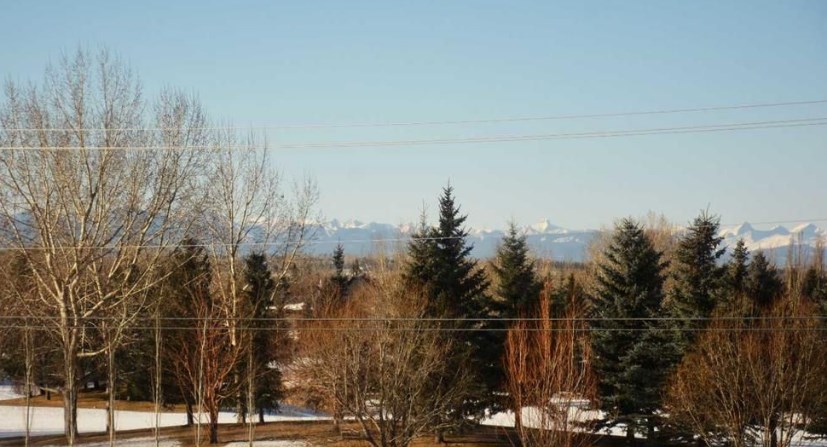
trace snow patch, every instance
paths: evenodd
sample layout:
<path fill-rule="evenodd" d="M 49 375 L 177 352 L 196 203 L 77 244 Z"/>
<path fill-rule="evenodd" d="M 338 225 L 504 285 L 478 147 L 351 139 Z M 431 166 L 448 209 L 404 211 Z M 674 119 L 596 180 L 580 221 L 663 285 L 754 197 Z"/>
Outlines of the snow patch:
<path fill-rule="evenodd" d="M 32 436 L 47 435 L 57 435 L 63 433 L 63 408 L 31 407 L 31 432 Z M 25 406 L 0 406 L 0 438 L 16 437 L 25 435 L 25 418 L 26 410 Z M 115 425 L 117 430 L 147 429 L 155 426 L 155 414 L 151 412 L 125 411 L 116 411 L 115 416 L 116 421 Z M 101 433 L 106 431 L 106 412 L 102 409 L 90 409 L 80 408 L 78 412 L 78 428 L 80 433 Z M 289 421 L 330 420 L 328 416 L 291 406 L 285 405 L 282 412 L 275 414 L 265 414 L 265 421 Z M 186 413 L 160 413 L 159 423 L 160 427 L 177 426 L 182 426 L 186 424 Z M 219 417 L 219 423 L 235 423 L 236 417 L 235 412 L 220 412 Z M 201 419 L 204 424 L 207 420 L 207 416 L 202 414 Z"/>
<path fill-rule="evenodd" d="M 288 311 L 301 311 L 305 310 L 306 304 L 307 303 L 301 302 L 297 303 L 287 304 L 283 306 L 283 310 Z"/>
<path fill-rule="evenodd" d="M 154 447 L 156 446 L 154 438 L 136 438 L 132 439 L 118 439 L 116 442 L 118 446 L 131 447 Z M 75 444 L 79 447 L 109 447 L 109 441 L 105 441 L 103 442 L 85 443 Z M 180 447 L 180 442 L 161 438 L 159 444 L 161 447 Z M 50 445 L 49 447 L 53 446 L 57 447 L 57 445 Z"/>
<path fill-rule="evenodd" d="M 0 400 L 8 400 L 20 398 L 26 397 L 23 394 L 19 393 L 16 389 L 11 383 L 7 382 L 3 382 L 0 386 Z"/>
<path fill-rule="evenodd" d="M 307 447 L 310 445 L 302 441 L 286 440 L 266 440 L 262 441 L 256 441 L 252 444 L 256 447 Z M 234 442 L 226 444 L 225 447 L 248 447 L 249 443 L 245 441 L 241 441 L 239 442 Z"/>

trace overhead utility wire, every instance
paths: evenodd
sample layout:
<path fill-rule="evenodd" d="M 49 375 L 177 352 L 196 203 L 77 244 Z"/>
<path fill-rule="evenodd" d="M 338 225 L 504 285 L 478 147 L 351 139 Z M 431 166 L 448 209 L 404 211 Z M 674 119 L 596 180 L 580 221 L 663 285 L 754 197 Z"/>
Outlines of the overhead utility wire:
<path fill-rule="evenodd" d="M 762 121 L 708 125 L 702 125 L 624 130 L 612 130 L 569 133 L 518 135 L 508 135 L 459 138 L 398 140 L 342 141 L 283 144 L 274 145 L 275 149 L 343 148 L 462 144 L 557 140 L 603 138 L 654 135 L 702 133 L 779 128 L 788 128 L 827 125 L 827 117 L 814 118 Z M 116 146 L 112 147 L 96 146 L 52 146 L 44 147 L 22 146 L 0 146 L 0 150 L 11 151 L 38 151 L 89 150 L 197 150 L 220 149 L 250 149 L 250 145 L 182 145 L 178 146 Z"/>
<path fill-rule="evenodd" d="M 480 144 L 510 142 L 587 139 L 673 134 L 707 133 L 729 131 L 820 126 L 827 125 L 827 116 L 819 118 L 755 122 L 700 126 L 691 126 L 624 130 L 616 130 L 569 133 L 476 137 L 462 138 L 430 139 L 372 141 L 362 141 L 352 142 L 348 141 L 313 143 L 279 144 L 275 148 L 282 149 L 348 148 L 380 147 L 391 146 L 443 145 L 452 144 Z"/>
<path fill-rule="evenodd" d="M 708 316 L 686 317 L 551 317 L 547 318 L 531 317 L 373 317 L 238 317 L 222 316 L 218 317 L 180 316 L 155 317 L 151 316 L 135 318 L 131 321 L 175 321 L 181 323 L 190 321 L 245 322 L 280 322 L 284 321 L 317 322 L 475 322 L 537 322 L 542 321 L 563 322 L 663 322 L 750 321 L 790 321 L 827 320 L 827 315 L 791 315 L 787 316 L 769 315 L 747 315 L 743 316 Z M 0 320 L 13 320 L 18 319 L 58 321 L 62 318 L 58 316 L 34 315 L 0 315 Z M 78 318 L 87 321 L 123 321 L 123 317 L 101 315 Z"/>
<path fill-rule="evenodd" d="M 781 333 L 786 332 L 827 332 L 827 326 L 798 327 L 781 327 L 777 328 L 765 327 L 734 326 L 720 327 L 713 326 L 707 327 L 695 327 L 675 329 L 669 328 L 636 327 L 622 328 L 578 327 L 572 328 L 563 327 L 543 328 L 521 328 L 522 331 L 535 332 L 646 332 L 654 330 L 665 332 L 676 330 L 682 332 L 728 332 L 732 331 Z M 248 327 L 235 329 L 244 332 L 291 332 L 296 331 L 347 332 L 377 332 L 381 331 L 408 332 L 509 332 L 510 328 L 453 327 L 442 327 L 438 326 L 426 327 L 390 327 L 386 326 L 364 327 L 340 326 L 310 326 L 306 327 L 280 328 L 270 328 Z M 195 326 L 127 326 L 128 330 L 203 330 L 203 327 Z M 50 331 L 55 329 L 30 324 L 8 325 L 5 329 L 21 329 Z M 81 326 L 69 325 L 66 329 L 90 329 L 90 326 Z"/>
<path fill-rule="evenodd" d="M 671 109 L 583 114 L 570 114 L 527 117 L 512 117 L 481 119 L 418 121 L 374 123 L 346 123 L 334 124 L 316 123 L 275 125 L 241 126 L 221 126 L 189 127 L 190 130 L 278 130 L 301 129 L 346 128 L 367 128 L 400 127 L 503 123 L 562 120 L 589 119 L 636 116 L 658 115 L 751 109 L 823 104 L 827 103 L 827 99 L 762 103 Z M 178 130 L 176 128 L 154 127 L 139 128 L 116 128 L 112 129 L 94 128 L 11 128 L 6 130 L 12 132 L 58 132 L 145 131 L 152 132 Z"/>

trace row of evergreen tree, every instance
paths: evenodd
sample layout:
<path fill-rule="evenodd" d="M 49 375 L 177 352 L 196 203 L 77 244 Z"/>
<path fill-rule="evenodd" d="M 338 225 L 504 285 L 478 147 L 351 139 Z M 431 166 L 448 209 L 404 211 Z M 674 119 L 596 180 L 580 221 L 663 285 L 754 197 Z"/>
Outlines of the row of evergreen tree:
<path fill-rule="evenodd" d="M 558 288 L 562 297 L 569 290 L 577 290 L 589 320 L 592 368 L 598 378 L 598 401 L 608 417 L 601 423 L 605 426 L 623 424 L 631 441 L 637 432 L 652 438 L 662 429 L 664 386 L 676 366 L 692 348 L 717 309 L 738 307 L 745 317 L 756 316 L 771 308 L 789 285 L 782 280 L 782 272 L 760 251 L 750 255 L 743 241 L 739 241 L 725 263 L 718 218 L 703 211 L 677 238 L 677 244 L 668 258 L 656 246 L 646 227 L 635 219 L 625 218 L 616 223 L 607 246 L 599 254 L 592 276 L 578 279 L 570 277 L 567 286 Z M 471 365 L 480 385 L 477 396 L 457 412 L 457 416 L 479 415 L 483 409 L 496 409 L 506 406 L 502 387 L 504 382 L 503 353 L 506 327 L 516 318 L 529 316 L 539 303 L 542 282 L 524 237 L 513 224 L 502 241 L 492 265 L 494 288 L 478 262 L 470 257 L 471 246 L 464 241 L 469 231 L 463 226 L 466 218 L 455 201 L 453 189 L 448 185 L 439 200 L 438 224 L 430 227 L 424 219 L 409 245 L 409 258 L 404 275 L 410 285 L 426 291 L 432 317 L 445 319 L 445 324 L 478 330 L 460 333 L 472 359 Z M 824 305 L 827 301 L 827 277 L 822 266 L 814 265 L 804 271 L 801 289 L 804 298 Z M 573 282 L 588 283 L 588 287 L 577 287 Z M 791 263 L 786 270 L 802 268 Z M 565 315 L 559 308 L 552 315 Z"/>

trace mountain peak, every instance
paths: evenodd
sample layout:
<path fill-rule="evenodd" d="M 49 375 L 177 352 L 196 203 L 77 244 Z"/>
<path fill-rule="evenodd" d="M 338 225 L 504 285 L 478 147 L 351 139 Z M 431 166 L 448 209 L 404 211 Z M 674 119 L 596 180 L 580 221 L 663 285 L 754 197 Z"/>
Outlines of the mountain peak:
<path fill-rule="evenodd" d="M 806 238 L 812 237 L 816 236 L 819 230 L 815 224 L 811 223 L 806 223 L 797 226 L 790 231 L 793 234 L 799 235 Z"/>
<path fill-rule="evenodd" d="M 529 226 L 529 230 L 535 233 L 557 233 L 564 231 L 561 227 L 551 224 L 548 219 L 544 219 L 539 222 L 535 224 Z"/>
<path fill-rule="evenodd" d="M 750 223 L 746 222 L 745 222 L 738 226 L 737 226 L 735 230 L 734 229 L 735 234 L 739 236 L 743 236 L 748 234 L 754 231 L 754 229 Z"/>

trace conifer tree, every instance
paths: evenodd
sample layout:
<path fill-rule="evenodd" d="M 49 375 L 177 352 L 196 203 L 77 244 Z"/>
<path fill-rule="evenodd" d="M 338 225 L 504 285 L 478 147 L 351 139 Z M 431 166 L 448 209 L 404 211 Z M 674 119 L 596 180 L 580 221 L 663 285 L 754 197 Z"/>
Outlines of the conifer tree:
<path fill-rule="evenodd" d="M 464 225 L 467 216 L 461 215 L 459 207 L 454 201 L 453 187 L 446 186 L 439 200 L 439 223 L 435 228 L 428 227 L 423 214 L 419 228 L 408 245 L 409 259 L 403 274 L 408 286 L 421 290 L 428 302 L 428 313 L 431 317 L 453 319 L 455 321 L 443 323 L 443 327 L 464 329 L 456 334 L 464 342 L 456 344 L 465 352 L 457 352 L 445 361 L 457 362 L 457 367 L 468 367 L 470 373 L 480 375 L 475 399 L 464 402 L 452 416 L 461 422 L 467 416 L 481 416 L 482 410 L 493 405 L 495 392 L 501 384 L 502 366 L 498 351 L 490 348 L 496 341 L 486 329 L 489 323 L 478 320 L 490 316 L 490 303 L 487 295 L 488 281 L 484 272 L 470 256 L 472 248 L 465 240 L 469 233 Z M 471 358 L 470 362 L 463 362 L 462 358 Z"/>
<path fill-rule="evenodd" d="M 664 263 L 640 224 L 630 219 L 623 219 L 616 226 L 612 240 L 598 266 L 595 287 L 591 294 L 593 333 L 592 331 L 593 365 L 599 378 L 598 386 L 601 406 L 609 415 L 608 424 L 626 423 L 627 439 L 633 445 L 635 432 L 645 425 L 651 438 L 657 421 L 655 416 L 661 405 L 661 390 L 670 369 L 676 359 L 676 348 L 668 326 L 660 320 L 650 320 L 662 315 Z"/>
<path fill-rule="evenodd" d="M 752 261 L 749 266 L 746 285 L 746 292 L 754 307 L 754 311 L 758 311 L 769 308 L 775 301 L 781 292 L 783 285 L 776 268 L 772 265 L 766 257 L 763 252 L 759 251 L 753 257 Z"/>
<path fill-rule="evenodd" d="M 527 244 L 525 236 L 520 234 L 515 224 L 511 223 L 497 250 L 496 259 L 492 267 L 497 280 L 496 294 L 498 299 L 499 317 L 506 318 L 515 318 L 520 316 L 531 309 L 536 309 L 541 287 L 536 274 L 534 261 L 529 257 Z"/>
<path fill-rule="evenodd" d="M 344 249 L 342 244 L 339 242 L 334 250 L 332 258 L 334 267 L 334 278 L 344 278 L 344 263 L 345 265 Z"/>
<path fill-rule="evenodd" d="M 802 295 L 808 298 L 814 302 L 822 304 L 827 302 L 827 275 L 812 266 L 807 269 L 802 282 Z"/>
<path fill-rule="evenodd" d="M 278 359 L 279 349 L 278 322 L 274 319 L 281 316 L 282 301 L 277 299 L 277 286 L 268 267 L 266 256 L 262 253 L 252 253 L 245 258 L 244 282 L 245 281 L 244 293 L 250 308 L 251 319 L 249 326 L 251 330 L 252 365 L 247 365 L 252 381 L 253 402 L 259 415 L 259 422 L 263 424 L 265 412 L 278 410 L 279 401 L 283 394 L 281 372 L 271 364 Z"/>
<path fill-rule="evenodd" d="M 675 263 L 673 271 L 674 286 L 669 301 L 671 315 L 676 318 L 676 327 L 679 331 L 679 342 L 684 350 L 696 339 L 697 330 L 705 325 L 705 319 L 710 317 L 723 292 L 725 270 L 717 262 L 725 252 L 725 248 L 719 247 L 723 239 L 719 235 L 719 219 L 704 212 L 693 221 L 693 222 L 679 242 L 675 255 Z"/>
<path fill-rule="evenodd" d="M 749 262 L 749 252 L 743 239 L 739 239 L 732 252 L 732 256 L 727 265 L 726 276 L 729 293 L 733 295 L 741 295 L 745 291 Z"/>
<path fill-rule="evenodd" d="M 408 260 L 403 271 L 403 278 L 409 287 L 420 288 L 428 299 L 431 308 L 430 313 L 436 315 L 433 303 L 437 292 L 431 290 L 434 286 L 435 265 L 436 249 L 435 230 L 427 223 L 427 217 L 424 211 L 420 216 L 420 221 L 410 240 L 407 245 Z"/>
<path fill-rule="evenodd" d="M 483 317 L 486 311 L 488 281 L 483 270 L 477 266 L 477 262 L 469 256 L 474 246 L 467 243 L 465 239 L 469 233 L 464 226 L 467 216 L 461 215 L 459 206 L 455 203 L 452 186 L 446 186 L 439 200 L 439 222 L 433 233 L 434 242 L 435 294 L 433 301 L 437 313 L 447 317 L 470 318 Z"/>
<path fill-rule="evenodd" d="M 460 214 L 459 207 L 455 204 L 452 186 L 446 186 L 439 200 L 440 213 L 438 227 L 429 227 L 423 214 L 418 230 L 408 244 L 409 259 L 404 274 L 406 281 L 411 285 L 424 288 L 427 295 L 431 314 L 438 317 L 455 318 L 476 318 L 486 312 L 488 303 L 486 293 L 488 282 L 484 272 L 470 256 L 473 246 L 464 241 L 469 233 L 463 225 L 467 217 Z"/>
<path fill-rule="evenodd" d="M 533 317 L 539 307 L 541 285 L 537 278 L 534 261 L 529 257 L 528 248 L 525 236 L 519 233 L 516 225 L 512 221 L 497 250 L 497 254 L 492 266 L 496 281 L 496 300 L 492 301 L 492 316 L 505 319 L 524 318 Z M 488 323 L 493 332 L 488 335 L 492 342 L 489 348 L 492 358 L 504 358 L 507 329 L 510 323 L 504 320 L 499 320 Z M 506 383 L 504 369 L 492 369 L 490 380 L 492 384 L 498 383 L 502 384 Z"/>
<path fill-rule="evenodd" d="M 345 258 L 343 245 L 339 243 L 334 250 L 332 258 L 334 269 L 334 273 L 331 279 L 336 290 L 335 292 L 338 298 L 341 298 L 345 296 L 347 292 L 348 280 L 344 273 Z"/>

